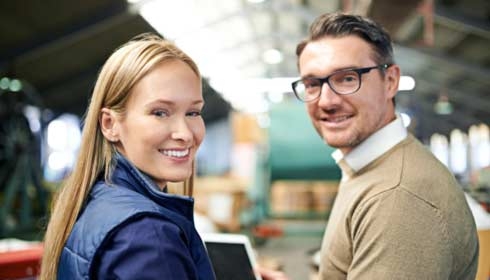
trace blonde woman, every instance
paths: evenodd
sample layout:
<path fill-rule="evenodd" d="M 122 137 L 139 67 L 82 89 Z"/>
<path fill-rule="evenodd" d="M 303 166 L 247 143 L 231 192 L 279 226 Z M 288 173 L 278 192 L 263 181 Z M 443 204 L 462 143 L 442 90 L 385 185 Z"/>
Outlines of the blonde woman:
<path fill-rule="evenodd" d="M 187 181 L 186 187 L 192 182 L 193 160 L 205 133 L 205 128 L 201 113 L 203 102 L 200 74 L 195 63 L 172 43 L 153 35 L 145 35 L 131 41 L 121 47 L 112 54 L 101 70 L 86 115 L 79 156 L 74 169 L 57 196 L 52 211 L 44 242 L 45 249 L 41 271 L 41 279 L 215 279 L 214 274 L 204 247 L 193 223 L 193 198 L 166 193 L 166 182 Z"/>

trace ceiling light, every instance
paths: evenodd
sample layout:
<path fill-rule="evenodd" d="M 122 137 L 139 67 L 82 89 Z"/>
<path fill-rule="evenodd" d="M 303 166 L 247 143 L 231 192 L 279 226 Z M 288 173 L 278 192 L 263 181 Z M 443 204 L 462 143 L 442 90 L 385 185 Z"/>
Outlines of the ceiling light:
<path fill-rule="evenodd" d="M 453 107 L 450 101 L 449 100 L 447 95 L 440 95 L 437 101 L 434 105 L 434 111 L 436 114 L 443 115 L 448 115 L 452 113 L 453 111 Z"/>
<path fill-rule="evenodd" d="M 398 91 L 409 91 L 414 89 L 415 87 L 415 80 L 413 77 L 409 76 L 401 76 L 400 78 Z"/>
<path fill-rule="evenodd" d="M 13 79 L 10 81 L 9 90 L 13 92 L 17 92 L 21 90 L 22 88 L 22 82 L 21 84 L 20 80 L 16 79 Z"/>
<path fill-rule="evenodd" d="M 268 95 L 269 100 L 274 103 L 278 103 L 282 102 L 284 98 L 283 93 L 277 92 L 270 92 Z"/>
<path fill-rule="evenodd" d="M 409 126 L 411 122 L 411 118 L 408 114 L 404 113 L 400 113 L 402 120 L 402 122 L 405 127 L 409 127 Z"/>
<path fill-rule="evenodd" d="M 463 174 L 467 169 L 467 155 L 468 149 L 467 151 L 468 139 L 467 134 L 458 129 L 453 129 L 450 134 L 449 147 L 449 156 L 450 168 L 453 173 L 458 174 Z"/>
<path fill-rule="evenodd" d="M 448 139 L 444 135 L 436 133 L 434 133 L 430 138 L 430 149 L 437 159 L 439 159 L 447 168 L 449 165 L 449 146 Z"/>
<path fill-rule="evenodd" d="M 268 64 L 277 64 L 283 61 L 283 55 L 281 51 L 272 48 L 267 50 L 263 53 L 263 60 Z"/>
<path fill-rule="evenodd" d="M 4 77 L 0 79 L 0 89 L 1 89 L 5 90 L 9 88 L 10 83 L 10 79 L 6 77 Z"/>

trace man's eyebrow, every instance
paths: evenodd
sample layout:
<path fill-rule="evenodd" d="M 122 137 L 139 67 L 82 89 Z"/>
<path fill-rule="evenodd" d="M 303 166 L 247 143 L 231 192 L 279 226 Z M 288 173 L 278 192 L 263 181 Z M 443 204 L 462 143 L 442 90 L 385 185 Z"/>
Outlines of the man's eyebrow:
<path fill-rule="evenodd" d="M 299 77 L 302 78 L 323 78 L 328 76 L 337 72 L 349 70 L 352 70 L 360 67 L 353 65 L 351 66 L 337 68 L 330 72 L 329 73 L 329 74 L 321 76 L 313 75 L 314 74 L 309 74 Z"/>

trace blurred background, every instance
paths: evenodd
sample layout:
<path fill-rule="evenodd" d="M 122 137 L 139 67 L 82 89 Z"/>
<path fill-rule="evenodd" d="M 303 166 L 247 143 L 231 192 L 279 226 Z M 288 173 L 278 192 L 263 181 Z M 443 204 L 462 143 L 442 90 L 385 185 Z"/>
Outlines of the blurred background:
<path fill-rule="evenodd" d="M 403 78 L 397 98 L 397 108 L 409 130 L 431 150 L 457 177 L 471 201 L 480 231 L 489 234 L 490 174 L 490 2 L 486 0 L 183 0 L 128 0 L 44 1 L 0 1 L 0 151 L 0 240 L 0 252 L 25 244 L 38 244 L 42 238 L 51 199 L 61 182 L 70 172 L 78 151 L 84 113 L 99 70 L 106 59 L 116 48 L 136 35 L 145 32 L 154 32 L 172 40 L 197 61 L 203 75 L 203 91 L 206 104 L 203 114 L 208 133 L 198 155 L 195 191 L 197 228 L 203 231 L 239 232 L 249 235 L 263 264 L 285 270 L 292 279 L 314 279 L 317 262 L 315 258 L 341 173 L 329 155 L 333 150 L 320 140 L 310 123 L 303 104 L 295 100 L 290 85 L 298 76 L 295 51 L 296 44 L 306 36 L 309 24 L 321 13 L 340 11 L 368 16 L 386 26 L 395 41 L 395 60 L 401 66 Z M 490 242 L 487 236 L 481 245 L 482 253 L 490 254 Z M 478 277 L 490 276 L 490 264 Z M 35 266 L 29 273 L 35 276 Z"/>

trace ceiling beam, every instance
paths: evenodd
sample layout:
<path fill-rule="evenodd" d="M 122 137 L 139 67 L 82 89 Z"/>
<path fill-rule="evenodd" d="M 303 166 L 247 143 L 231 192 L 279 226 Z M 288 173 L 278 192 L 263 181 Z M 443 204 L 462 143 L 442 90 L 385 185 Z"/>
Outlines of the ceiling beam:
<path fill-rule="evenodd" d="M 406 47 L 398 44 L 394 45 L 395 56 L 395 60 L 397 55 L 397 54 L 402 56 L 406 58 L 413 57 L 428 64 L 437 65 L 444 69 L 457 69 L 461 72 L 471 76 L 480 81 L 490 86 L 490 68 L 474 64 L 471 64 L 462 60 L 442 54 L 419 49 Z M 407 68 L 413 68 L 411 64 L 406 64 Z M 407 63 L 412 63 L 408 58 L 404 61 Z M 420 69 L 414 69 L 414 71 L 420 71 Z M 403 65 L 401 65 L 403 70 Z"/>
<path fill-rule="evenodd" d="M 32 57 L 36 57 L 46 52 L 49 52 L 53 49 L 58 49 L 68 45 L 75 41 L 81 40 L 82 38 L 86 38 L 110 25 L 117 24 L 122 21 L 123 21 L 129 16 L 134 16 L 129 13 L 126 4 L 121 5 L 126 1 L 121 1 L 116 4 L 111 5 L 105 9 L 102 9 L 97 13 L 90 17 L 90 19 L 86 21 L 80 22 L 68 27 L 61 32 L 53 32 L 19 46 L 12 48 L 10 52 L 5 53 L 0 56 L 0 65 L 5 64 L 9 64 L 18 59 L 27 59 Z"/>
<path fill-rule="evenodd" d="M 77 32 L 57 39 L 53 41 L 49 44 L 46 44 L 30 51 L 30 52 L 22 54 L 22 56 L 18 56 L 15 61 L 15 64 L 24 64 L 34 60 L 47 54 L 55 52 L 58 50 L 65 49 L 77 42 L 84 40 L 101 33 L 116 26 L 122 25 L 129 22 L 135 16 L 128 13 L 123 13 L 112 17 L 86 28 L 85 30 L 81 30 Z"/>
<path fill-rule="evenodd" d="M 480 19 L 466 17 L 460 13 L 458 13 L 451 9 L 441 6 L 436 6 L 435 11 L 434 17 L 436 22 L 448 27 L 452 28 L 465 33 L 471 33 L 484 38 L 488 40 L 490 39 L 490 24 L 488 20 L 478 20 Z"/>
<path fill-rule="evenodd" d="M 367 16 L 379 23 L 391 33 L 389 34 L 396 34 L 397 30 L 402 26 L 404 22 L 410 18 L 413 14 L 417 13 L 417 8 L 424 0 L 372 0 L 369 11 Z"/>

